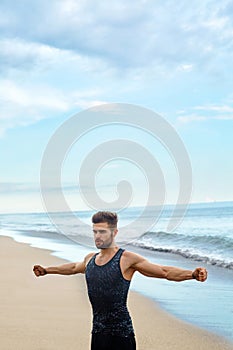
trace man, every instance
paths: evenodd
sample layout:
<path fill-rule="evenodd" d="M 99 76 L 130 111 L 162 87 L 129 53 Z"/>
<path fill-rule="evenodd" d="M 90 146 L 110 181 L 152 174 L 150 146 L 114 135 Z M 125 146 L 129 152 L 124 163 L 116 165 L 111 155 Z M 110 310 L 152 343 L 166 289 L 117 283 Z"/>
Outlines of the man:
<path fill-rule="evenodd" d="M 151 263 L 141 256 L 137 254 L 118 248 L 115 242 L 115 238 L 118 232 L 117 225 L 118 218 L 116 213 L 100 211 L 93 215 L 92 219 L 95 244 L 100 251 L 99 253 L 91 253 L 86 256 L 82 262 L 69 263 L 54 267 L 43 267 L 39 265 L 35 265 L 33 270 L 37 277 L 49 274 L 55 274 L 68 275 L 80 273 L 85 274 L 89 298 L 92 305 L 93 313 L 93 326 L 92 333 L 91 350 L 135 350 L 136 346 L 132 322 L 126 305 L 128 292 L 131 279 L 136 271 L 148 277 L 161 278 L 173 281 L 182 281 L 194 279 L 203 283 L 207 278 L 207 271 L 203 268 L 196 268 L 194 271 L 182 269 L 176 267 L 162 266 Z"/>

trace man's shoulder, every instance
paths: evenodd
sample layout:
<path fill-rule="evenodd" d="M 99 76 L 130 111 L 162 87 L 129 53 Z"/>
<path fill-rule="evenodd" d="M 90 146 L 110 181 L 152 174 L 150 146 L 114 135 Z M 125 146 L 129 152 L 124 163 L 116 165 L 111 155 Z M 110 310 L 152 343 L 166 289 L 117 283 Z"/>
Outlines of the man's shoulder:
<path fill-rule="evenodd" d="M 92 252 L 90 253 L 89 253 L 85 256 L 84 261 L 85 265 L 89 264 L 88 263 L 91 259 L 96 253 L 97 252 Z"/>
<path fill-rule="evenodd" d="M 140 261 L 142 261 L 146 259 L 142 256 L 136 253 L 126 250 L 124 250 L 122 254 L 122 255 L 125 259 L 129 261 L 133 264 L 138 263 Z"/>

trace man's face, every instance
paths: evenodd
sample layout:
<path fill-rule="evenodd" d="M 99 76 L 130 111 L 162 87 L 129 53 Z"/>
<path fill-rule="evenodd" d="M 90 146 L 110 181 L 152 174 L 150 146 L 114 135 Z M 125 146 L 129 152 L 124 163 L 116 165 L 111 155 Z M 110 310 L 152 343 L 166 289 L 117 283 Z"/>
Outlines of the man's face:
<path fill-rule="evenodd" d="M 110 248 L 114 246 L 114 238 L 117 232 L 117 229 L 115 229 L 109 228 L 108 223 L 104 222 L 105 223 L 101 223 L 93 224 L 93 229 L 95 244 L 98 249 L 103 249 Z"/>

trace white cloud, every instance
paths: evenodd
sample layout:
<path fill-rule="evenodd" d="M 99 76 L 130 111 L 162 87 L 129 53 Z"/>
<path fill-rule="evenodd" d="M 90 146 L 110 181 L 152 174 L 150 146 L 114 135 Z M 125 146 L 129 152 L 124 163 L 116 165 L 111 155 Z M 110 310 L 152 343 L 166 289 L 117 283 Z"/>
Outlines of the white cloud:
<path fill-rule="evenodd" d="M 29 70 L 36 71 L 47 70 L 62 64 L 67 64 L 68 67 L 71 64 L 78 66 L 81 71 L 90 71 L 100 69 L 105 69 L 107 68 L 102 61 L 96 57 L 91 57 L 83 54 L 81 55 L 71 50 L 61 49 L 54 47 L 56 46 L 30 41 L 26 41 L 25 39 L 17 38 L 2 38 L 0 41 L 0 70 L 3 76 L 8 74 L 11 69 L 22 71 Z"/>
<path fill-rule="evenodd" d="M 213 119 L 220 120 L 233 120 L 233 115 L 221 115 L 213 117 Z"/>
<path fill-rule="evenodd" d="M 193 64 L 182 64 L 178 66 L 177 69 L 181 71 L 187 72 L 191 72 L 192 71 L 194 67 Z"/>
<path fill-rule="evenodd" d="M 211 111 L 218 112 L 229 113 L 233 113 L 233 107 L 225 105 L 221 106 L 220 104 L 220 106 L 214 105 L 210 105 L 206 106 L 197 106 L 193 108 L 196 110 L 210 111 L 213 112 Z"/>
<path fill-rule="evenodd" d="M 0 82 L 0 92 L 1 100 L 0 104 L 1 108 L 0 119 L 1 123 L 0 128 L 0 137 L 3 136 L 6 130 L 18 126 L 26 126 L 37 122 L 40 120 L 56 116 L 61 113 L 67 112 L 73 108 L 84 109 L 105 103 L 104 99 L 99 101 L 98 96 L 102 93 L 100 89 L 69 91 L 54 88 L 50 86 L 46 85 L 20 84 L 8 79 L 2 79 Z"/>
<path fill-rule="evenodd" d="M 21 69 L 25 68 L 27 69 L 41 62 L 53 62 L 54 58 L 58 56 L 61 50 L 52 47 L 47 45 L 30 42 L 17 38 L 2 38 L 0 41 L 1 50 L 0 53 L 0 57 L 1 67 L 5 67 L 5 68 L 9 67 Z"/>
<path fill-rule="evenodd" d="M 28 193 L 35 193 L 33 192 L 39 193 L 39 185 L 34 184 L 22 183 L 0 183 L 0 194 L 10 194 L 23 193 L 27 192 Z"/>
<path fill-rule="evenodd" d="M 64 97 L 60 91 L 50 87 L 44 86 L 34 86 L 32 89 L 32 86 L 21 86 L 9 80 L 2 80 L 0 86 L 0 94 L 2 99 L 5 103 L 9 103 L 10 106 L 14 106 L 18 108 L 42 108 L 40 109 L 46 108 L 46 110 L 52 109 L 55 110 L 66 111 L 69 107 Z M 4 119 L 4 115 L 1 115 L 0 118 Z"/>
<path fill-rule="evenodd" d="M 194 110 L 199 110 L 203 113 L 200 115 L 201 114 L 191 113 L 193 112 L 184 114 L 184 111 L 179 111 L 178 114 L 180 114 L 177 118 L 178 122 L 185 124 L 193 122 L 199 122 L 215 120 L 233 120 L 233 107 L 226 105 L 204 105 L 202 106 L 196 106 L 190 109 L 191 111 Z"/>
<path fill-rule="evenodd" d="M 4 132 L 6 128 L 29 123 L 51 116 L 52 112 L 61 113 L 75 107 L 85 108 L 103 103 L 109 99 L 108 91 L 114 91 L 114 84 L 122 90 L 127 90 L 128 96 L 136 90 L 146 90 L 165 81 L 175 79 L 180 82 L 183 77 L 195 75 L 200 77 L 204 76 L 208 78 L 215 74 L 219 80 L 226 79 L 226 70 L 231 71 L 232 57 L 231 41 L 233 28 L 233 17 L 228 9 L 229 5 L 227 1 L 208 3 L 198 0 L 193 7 L 184 0 L 175 5 L 173 1 L 140 0 L 133 4 L 128 0 L 119 0 L 95 2 L 88 0 L 78 2 L 74 0 L 33 2 L 24 0 L 19 3 L 3 0 L 0 5 L 0 27 L 1 31 L 0 44 L 0 71 L 2 77 L 0 91 L 2 107 L 1 118 L 2 122 L 0 132 Z M 206 116 L 193 115 L 189 118 L 182 115 L 179 122 L 205 120 Z M 87 90 L 93 91 L 93 86 L 98 84 L 99 89 L 90 95 Z"/>
<path fill-rule="evenodd" d="M 200 66 L 203 62 L 213 61 L 212 51 L 215 49 L 217 57 L 226 51 L 231 52 L 228 40 L 231 40 L 233 27 L 231 12 L 225 10 L 229 5 L 227 0 L 219 2 L 204 2 L 200 0 L 195 1 L 195 6 L 187 5 L 187 1 L 183 0 L 175 4 L 171 1 L 139 0 L 133 3 L 129 0 L 119 0 L 95 2 L 91 0 L 79 1 L 69 0 L 44 2 L 46 1 L 34 2 L 23 0 L 20 5 L 9 6 L 6 1 L 2 6 L 2 12 L 7 19 L 8 16 L 14 18 L 9 25 L 8 21 L 2 24 L 3 34 L 7 32 L 9 37 L 17 37 L 30 42 L 39 42 L 45 45 L 55 47 L 61 50 L 71 50 L 79 55 L 97 57 L 121 69 L 133 67 L 146 67 L 161 63 L 168 68 L 172 69 L 180 65 L 187 65 L 183 62 L 198 62 Z M 26 16 L 28 21 L 23 20 Z"/>
<path fill-rule="evenodd" d="M 1 110 L 0 118 L 1 122 L 0 130 L 2 135 L 9 128 L 28 125 L 34 123 L 51 115 L 51 112 L 63 112 L 68 110 L 69 106 L 68 102 L 61 92 L 52 88 L 45 86 L 30 86 L 32 85 L 24 86 L 20 85 L 10 80 L 2 79 L 0 82 Z"/>
<path fill-rule="evenodd" d="M 0 71 L 2 71 L 2 78 L 0 78 L 0 103 L 1 109 L 0 118 L 1 122 L 0 129 L 0 137 L 4 135 L 5 131 L 16 126 L 25 126 L 61 113 L 67 112 L 73 108 L 79 108 L 83 109 L 104 103 L 104 99 L 101 99 L 102 91 L 99 87 L 95 88 L 82 87 L 79 81 L 75 84 L 73 80 L 76 74 L 78 80 L 77 72 L 81 72 L 82 75 L 91 74 L 97 70 L 104 70 L 103 75 L 109 73 L 107 67 L 97 58 L 81 56 L 71 51 L 59 49 L 48 45 L 34 42 L 28 42 L 22 39 L 16 38 L 0 39 Z M 51 74 L 62 83 L 54 84 L 50 74 Z M 69 87 L 69 77 L 71 82 Z"/>
<path fill-rule="evenodd" d="M 191 115 L 186 115 L 180 116 L 177 118 L 178 122 L 185 124 L 192 122 L 199 121 L 205 121 L 208 119 L 204 116 L 197 115 L 193 114 L 189 114 Z"/>

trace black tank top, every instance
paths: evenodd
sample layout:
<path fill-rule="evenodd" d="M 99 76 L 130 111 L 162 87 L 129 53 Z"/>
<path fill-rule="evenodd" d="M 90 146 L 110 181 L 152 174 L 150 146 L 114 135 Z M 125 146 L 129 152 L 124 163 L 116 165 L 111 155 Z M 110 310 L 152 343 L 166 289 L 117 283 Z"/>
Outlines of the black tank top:
<path fill-rule="evenodd" d="M 112 259 L 104 265 L 100 266 L 95 263 L 96 254 L 91 258 L 86 268 L 86 279 L 89 297 L 93 311 L 93 326 L 92 333 L 98 333 L 123 336 L 128 336 L 133 333 L 133 328 L 131 319 L 127 307 L 127 298 L 130 282 L 123 277 L 120 267 L 120 259 L 124 250 L 123 249 L 119 249 Z"/>

